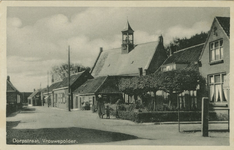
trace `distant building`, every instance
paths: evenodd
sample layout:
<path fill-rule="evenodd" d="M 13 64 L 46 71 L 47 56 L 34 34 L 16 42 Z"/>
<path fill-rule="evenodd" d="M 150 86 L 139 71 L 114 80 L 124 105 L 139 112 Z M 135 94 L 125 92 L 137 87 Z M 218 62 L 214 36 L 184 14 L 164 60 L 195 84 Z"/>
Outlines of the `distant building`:
<path fill-rule="evenodd" d="M 15 111 L 19 109 L 18 108 L 22 106 L 21 94 L 15 87 L 11 82 L 10 80 L 10 76 L 7 76 L 7 82 L 6 80 L 7 84 L 6 98 L 7 112 L 8 113 L 10 113 Z"/>
<path fill-rule="evenodd" d="M 31 92 L 21 92 L 22 97 L 22 101 L 23 105 L 27 105 L 28 103 L 28 97 L 33 93 Z"/>
<path fill-rule="evenodd" d="M 51 83 L 53 84 L 48 87 L 50 88 L 44 88 L 41 90 L 42 94 L 42 98 L 43 104 L 44 106 L 55 107 L 63 109 L 68 109 L 68 103 L 69 105 L 68 98 L 68 87 L 69 81 L 68 77 L 65 77 L 62 81 Z M 73 95 L 74 90 L 76 89 L 89 79 L 92 78 L 92 77 L 88 71 L 86 71 L 88 70 L 76 73 L 70 76 L 70 87 L 71 91 L 70 104 L 70 108 L 72 109 L 74 108 Z"/>
<path fill-rule="evenodd" d="M 42 106 L 41 99 L 41 91 L 39 90 L 35 90 L 34 88 L 34 92 L 27 98 L 28 100 L 28 106 Z"/>

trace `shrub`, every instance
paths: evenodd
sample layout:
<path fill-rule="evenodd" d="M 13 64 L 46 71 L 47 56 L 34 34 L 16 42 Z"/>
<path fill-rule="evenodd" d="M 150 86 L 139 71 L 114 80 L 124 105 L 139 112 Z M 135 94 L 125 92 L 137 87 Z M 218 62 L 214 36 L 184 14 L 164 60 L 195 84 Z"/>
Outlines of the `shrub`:
<path fill-rule="evenodd" d="M 136 122 L 157 122 L 174 121 L 178 121 L 178 112 L 176 111 L 170 111 L 146 112 L 130 111 L 132 112 L 126 111 L 118 111 L 119 118 L 121 119 L 130 120 Z M 201 121 L 201 112 L 199 111 L 181 111 L 180 114 L 180 121 Z M 209 120 L 212 121 L 216 120 L 218 119 L 216 113 L 214 112 L 210 112 L 209 115 Z"/>

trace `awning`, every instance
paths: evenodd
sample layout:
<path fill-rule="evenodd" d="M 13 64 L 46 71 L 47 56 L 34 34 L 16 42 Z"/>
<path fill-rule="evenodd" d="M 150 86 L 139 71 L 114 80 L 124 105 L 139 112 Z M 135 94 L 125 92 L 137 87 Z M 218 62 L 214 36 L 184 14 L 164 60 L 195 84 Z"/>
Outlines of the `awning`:
<path fill-rule="evenodd" d="M 229 90 L 230 88 L 229 84 L 230 80 L 230 73 L 226 75 L 224 79 L 223 88 L 224 89 L 228 89 Z"/>

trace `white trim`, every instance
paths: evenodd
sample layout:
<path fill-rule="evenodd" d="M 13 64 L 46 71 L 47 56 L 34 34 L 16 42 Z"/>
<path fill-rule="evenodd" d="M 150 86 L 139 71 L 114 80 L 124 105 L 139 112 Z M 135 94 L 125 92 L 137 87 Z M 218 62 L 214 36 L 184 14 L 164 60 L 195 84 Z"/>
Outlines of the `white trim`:
<path fill-rule="evenodd" d="M 68 88 L 68 85 L 67 87 L 57 88 L 58 89 L 53 89 L 53 91 L 55 91 Z"/>
<path fill-rule="evenodd" d="M 188 47 L 177 51 L 173 53 L 172 55 L 175 53 L 176 53 L 187 50 L 191 48 L 197 47 L 198 46 L 206 44 L 204 43 L 206 42 L 199 44 Z"/>

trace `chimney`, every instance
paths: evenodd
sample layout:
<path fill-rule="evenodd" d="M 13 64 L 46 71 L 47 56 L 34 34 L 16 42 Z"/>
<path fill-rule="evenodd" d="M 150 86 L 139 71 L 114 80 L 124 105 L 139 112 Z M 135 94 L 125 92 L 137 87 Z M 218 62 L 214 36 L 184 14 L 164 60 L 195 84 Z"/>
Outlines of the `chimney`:
<path fill-rule="evenodd" d="M 169 48 L 170 56 L 172 56 L 173 52 L 171 48 L 170 50 Z"/>
<path fill-rule="evenodd" d="M 36 91 L 34 88 L 34 93 Z"/>
<path fill-rule="evenodd" d="M 10 81 L 10 76 L 7 76 L 7 80 Z"/>
<path fill-rule="evenodd" d="M 100 53 L 103 52 L 103 48 L 101 46 L 100 49 Z"/>
<path fill-rule="evenodd" d="M 139 70 L 139 76 L 142 76 L 143 72 L 142 68 L 138 68 Z"/>
<path fill-rule="evenodd" d="M 77 72 L 80 72 L 80 67 L 77 67 Z"/>
<path fill-rule="evenodd" d="M 163 43 L 163 36 L 161 34 L 159 37 L 159 43 Z"/>

